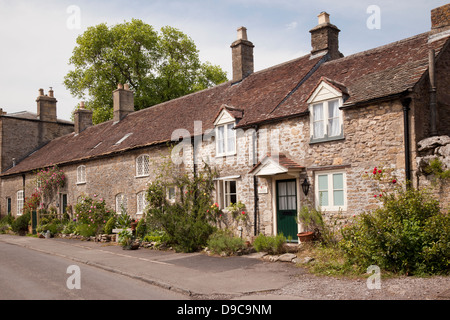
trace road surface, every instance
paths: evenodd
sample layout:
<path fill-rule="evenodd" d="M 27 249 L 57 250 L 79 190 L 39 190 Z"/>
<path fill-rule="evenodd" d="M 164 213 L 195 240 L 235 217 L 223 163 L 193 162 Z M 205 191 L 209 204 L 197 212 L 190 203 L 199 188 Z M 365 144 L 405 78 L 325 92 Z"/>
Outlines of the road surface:
<path fill-rule="evenodd" d="M 0 300 L 186 300 L 186 296 L 134 279 L 114 273 L 59 257 L 43 253 L 18 246 L 0 242 Z"/>

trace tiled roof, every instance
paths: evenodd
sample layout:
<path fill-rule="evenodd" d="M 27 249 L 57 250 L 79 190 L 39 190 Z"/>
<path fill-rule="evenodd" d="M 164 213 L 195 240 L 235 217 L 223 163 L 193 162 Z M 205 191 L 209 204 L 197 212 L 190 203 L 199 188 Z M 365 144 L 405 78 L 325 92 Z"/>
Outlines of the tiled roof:
<path fill-rule="evenodd" d="M 449 37 L 428 43 L 429 33 L 424 33 L 419 35 L 370 50 L 323 63 L 314 74 L 275 111 L 269 117 L 274 118 L 283 117 L 295 112 L 306 111 L 308 106 L 306 102 L 308 97 L 320 81 L 322 77 L 342 86 L 347 90 L 348 97 L 343 106 L 359 104 L 368 101 L 401 93 L 413 88 L 428 68 L 428 55 L 429 49 L 435 49 L 437 55 L 448 41 Z"/>
<path fill-rule="evenodd" d="M 324 79 L 349 95 L 344 105 L 355 104 L 374 99 L 404 92 L 414 86 L 428 68 L 428 50 L 432 47 L 438 53 L 446 42 L 447 38 L 428 43 L 429 32 L 420 35 L 367 51 L 327 62 L 321 56 L 313 59 L 309 55 L 254 73 L 236 84 L 229 82 L 148 108 L 130 114 L 118 123 L 110 121 L 91 127 L 77 135 L 73 134 L 67 135 L 52 141 L 12 168 L 2 174 L 7 175 L 25 172 L 54 164 L 62 164 L 80 161 L 126 151 L 131 149 L 169 142 L 175 129 L 185 129 L 194 134 L 194 121 L 202 121 L 203 130 L 211 129 L 218 113 L 224 105 L 229 106 L 229 110 L 236 113 L 235 116 L 241 117 L 237 127 L 244 127 L 307 113 L 307 98 L 321 80 Z M 117 142 L 131 132 L 129 137 L 119 144 Z"/>

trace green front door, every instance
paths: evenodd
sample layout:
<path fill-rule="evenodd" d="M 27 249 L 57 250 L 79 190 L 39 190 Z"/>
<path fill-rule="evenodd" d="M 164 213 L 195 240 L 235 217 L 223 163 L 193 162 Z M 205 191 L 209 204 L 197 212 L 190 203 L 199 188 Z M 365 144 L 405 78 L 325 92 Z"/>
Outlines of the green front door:
<path fill-rule="evenodd" d="M 297 193 L 296 180 L 281 180 L 277 182 L 277 227 L 278 234 L 282 234 L 288 239 L 292 239 L 292 241 L 298 241 L 297 232 L 298 234 L 298 228 L 296 219 L 297 213 Z"/>

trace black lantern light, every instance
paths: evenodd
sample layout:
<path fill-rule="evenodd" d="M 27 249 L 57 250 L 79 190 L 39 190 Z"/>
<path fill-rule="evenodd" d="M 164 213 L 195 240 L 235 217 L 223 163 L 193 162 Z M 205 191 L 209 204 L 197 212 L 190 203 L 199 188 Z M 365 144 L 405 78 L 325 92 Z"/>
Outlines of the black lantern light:
<path fill-rule="evenodd" d="M 303 193 L 304 193 L 306 197 L 309 191 L 310 185 L 310 184 L 306 177 L 305 179 L 301 185 L 302 187 Z"/>

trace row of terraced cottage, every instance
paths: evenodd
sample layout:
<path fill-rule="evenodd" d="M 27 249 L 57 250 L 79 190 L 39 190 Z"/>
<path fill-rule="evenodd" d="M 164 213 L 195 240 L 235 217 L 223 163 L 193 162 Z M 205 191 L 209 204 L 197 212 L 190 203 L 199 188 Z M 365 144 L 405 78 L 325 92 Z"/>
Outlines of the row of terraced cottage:
<path fill-rule="evenodd" d="M 398 182 L 412 181 L 414 186 L 429 184 L 428 180 L 418 174 L 418 141 L 434 136 L 438 142 L 450 134 L 450 4 L 431 11 L 431 31 L 380 47 L 345 57 L 339 52 L 338 39 L 339 29 L 330 22 L 329 15 L 323 11 L 319 16 L 319 24 L 311 30 L 312 53 L 256 73 L 253 67 L 253 44 L 248 40 L 245 27 L 238 28 L 238 38 L 232 45 L 233 79 L 229 82 L 134 113 L 133 93 L 127 85 L 121 85 L 113 92 L 114 120 L 92 126 L 92 112 L 81 107 L 74 112 L 74 124 L 58 120 L 56 116 L 56 100 L 51 90 L 48 96 L 41 90 L 37 99 L 38 113 L 1 114 L 0 118 L 2 130 L 1 214 L 20 215 L 24 200 L 32 191 L 36 169 L 57 165 L 64 171 L 67 181 L 54 203 L 62 213 L 68 205 L 74 205 L 82 195 L 100 194 L 118 213 L 123 205 L 130 214 L 140 217 L 145 207 L 145 192 L 149 183 L 155 179 L 155 171 L 165 155 L 169 154 L 168 142 L 179 140 L 183 156 L 176 159 L 187 171 L 197 170 L 204 160 L 218 170 L 221 176 L 216 179 L 216 201 L 222 209 L 238 201 L 244 203 L 250 219 L 244 234 L 248 237 L 262 233 L 269 235 L 281 233 L 296 240 L 296 235 L 302 228 L 295 219 L 297 211 L 304 205 L 320 206 L 327 214 L 338 213 L 344 217 L 375 208 L 380 205 L 376 183 L 363 177 L 375 167 L 387 169 Z M 448 203 L 449 187 L 442 187 L 438 196 Z M 168 190 L 168 196 L 176 198 L 177 190 Z"/>

